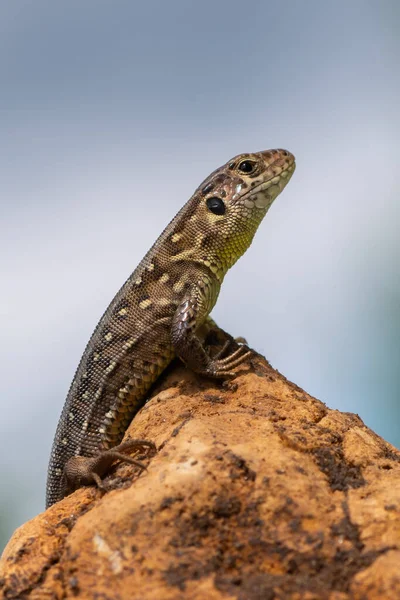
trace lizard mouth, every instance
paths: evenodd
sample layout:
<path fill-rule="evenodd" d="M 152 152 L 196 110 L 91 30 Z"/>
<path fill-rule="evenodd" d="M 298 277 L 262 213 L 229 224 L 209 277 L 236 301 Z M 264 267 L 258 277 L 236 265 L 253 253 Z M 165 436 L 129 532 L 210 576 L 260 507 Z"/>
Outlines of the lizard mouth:
<path fill-rule="evenodd" d="M 268 209 L 272 203 L 285 187 L 289 181 L 295 169 L 295 161 L 293 160 L 288 164 L 282 165 L 280 172 L 272 174 L 274 175 L 266 180 L 261 181 L 258 185 L 247 191 L 241 195 L 240 199 L 247 208 L 251 208 Z M 277 166 L 275 163 L 273 166 Z"/>

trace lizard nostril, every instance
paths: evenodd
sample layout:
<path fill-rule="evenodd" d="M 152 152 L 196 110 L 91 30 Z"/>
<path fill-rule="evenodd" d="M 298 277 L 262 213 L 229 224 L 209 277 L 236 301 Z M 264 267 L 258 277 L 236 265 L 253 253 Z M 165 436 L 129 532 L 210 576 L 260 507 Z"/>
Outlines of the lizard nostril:
<path fill-rule="evenodd" d="M 206 185 L 202 190 L 203 193 L 206 194 L 212 191 L 214 188 L 215 187 L 213 183 L 210 183 Z"/>

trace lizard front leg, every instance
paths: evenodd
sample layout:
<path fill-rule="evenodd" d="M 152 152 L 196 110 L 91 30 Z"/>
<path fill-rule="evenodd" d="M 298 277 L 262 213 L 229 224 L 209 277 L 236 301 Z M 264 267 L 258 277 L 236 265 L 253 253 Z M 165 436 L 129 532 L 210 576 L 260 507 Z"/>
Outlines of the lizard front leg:
<path fill-rule="evenodd" d="M 198 336 L 199 325 L 202 321 L 202 315 L 207 299 L 195 293 L 189 293 L 178 307 L 174 315 L 171 326 L 171 338 L 176 353 L 189 368 L 198 373 L 210 377 L 224 379 L 234 378 L 237 374 L 231 370 L 243 363 L 251 354 L 246 347 L 242 346 L 223 358 L 233 338 L 227 340 L 221 350 L 213 358 L 208 354 Z M 217 327 L 210 317 L 200 326 L 204 330 L 208 325 L 210 329 Z"/>

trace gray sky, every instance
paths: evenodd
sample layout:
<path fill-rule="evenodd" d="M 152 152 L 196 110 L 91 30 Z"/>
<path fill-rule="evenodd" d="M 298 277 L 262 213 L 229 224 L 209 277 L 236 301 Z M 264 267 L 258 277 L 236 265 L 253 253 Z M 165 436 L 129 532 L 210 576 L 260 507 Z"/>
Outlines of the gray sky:
<path fill-rule="evenodd" d="M 250 250 L 227 276 L 214 315 L 219 324 L 236 335 L 242 335 L 289 378 L 336 409 L 357 412 L 367 424 L 390 441 L 400 446 L 399 374 L 400 370 L 399 190 L 400 79 L 399 2 L 384 1 L 286 2 L 219 0 L 76 1 L 14 0 L 0 4 L 0 187 L 1 221 L 0 254 L 2 281 L 0 313 L 3 342 L 0 347 L 2 389 L 0 435 L 0 534 L 7 537 L 17 525 L 42 510 L 48 457 L 59 414 L 84 346 L 107 304 L 170 219 L 209 173 L 237 153 L 285 146 L 297 156 L 297 173 L 265 219 Z"/>

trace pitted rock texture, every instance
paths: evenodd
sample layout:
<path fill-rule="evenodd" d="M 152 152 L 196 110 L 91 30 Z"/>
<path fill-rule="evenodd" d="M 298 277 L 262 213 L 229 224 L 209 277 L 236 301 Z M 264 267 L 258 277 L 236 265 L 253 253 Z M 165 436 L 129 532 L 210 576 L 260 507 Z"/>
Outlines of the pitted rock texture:
<path fill-rule="evenodd" d="M 400 452 L 365 426 L 357 415 L 331 410 L 280 375 L 261 357 L 255 354 L 251 366 L 242 368 L 234 381 L 224 384 L 195 376 L 177 363 L 171 367 L 129 429 L 129 437 L 153 439 L 160 452 L 149 461 L 148 470 L 139 475 L 128 464 L 116 466 L 105 481 L 111 491 L 104 494 L 93 487 L 81 489 L 18 529 L 5 549 L 0 565 L 0 597 L 9 599 L 196 600 L 287 600 L 400 599 Z"/>

